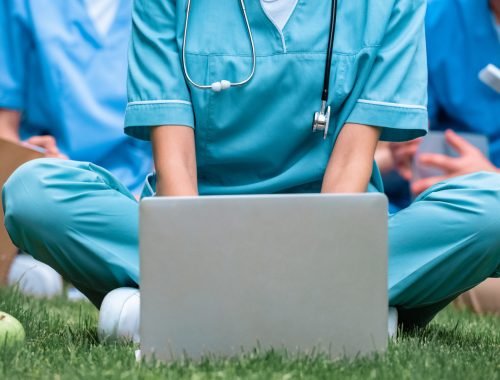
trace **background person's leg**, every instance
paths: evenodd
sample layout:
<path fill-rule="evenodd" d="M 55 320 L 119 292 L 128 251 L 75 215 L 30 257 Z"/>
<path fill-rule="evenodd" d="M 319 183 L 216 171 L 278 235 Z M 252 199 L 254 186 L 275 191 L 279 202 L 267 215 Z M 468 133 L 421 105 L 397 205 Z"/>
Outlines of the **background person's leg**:
<path fill-rule="evenodd" d="M 480 314 L 493 314 L 500 315 L 500 278 L 490 278 L 480 284 L 457 298 L 454 303 L 458 308 L 466 308 Z"/>
<path fill-rule="evenodd" d="M 473 287 L 487 278 L 500 275 L 500 175 L 487 173 L 479 173 L 460 177 L 438 184 L 424 193 L 409 207 L 390 217 L 389 222 L 389 305 L 398 307 L 401 322 L 408 327 L 423 326 L 433 318 L 435 314 L 461 293 Z"/>
<path fill-rule="evenodd" d="M 30 162 L 20 167 L 9 179 L 4 187 L 2 196 L 5 212 L 5 224 L 14 243 L 22 250 L 57 270 L 63 277 L 75 285 L 98 307 L 107 292 L 119 287 L 137 287 L 139 279 L 138 234 L 138 204 L 133 195 L 107 171 L 89 163 L 51 159 L 38 159 Z"/>

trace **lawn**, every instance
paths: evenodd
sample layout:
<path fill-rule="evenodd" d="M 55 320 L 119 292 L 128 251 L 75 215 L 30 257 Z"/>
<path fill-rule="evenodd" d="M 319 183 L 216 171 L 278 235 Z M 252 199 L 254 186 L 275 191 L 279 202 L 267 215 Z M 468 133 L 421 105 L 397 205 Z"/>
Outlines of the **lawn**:
<path fill-rule="evenodd" d="M 427 329 L 419 332 L 400 336 L 397 341 L 391 344 L 387 353 L 371 359 L 329 361 L 322 357 L 302 356 L 272 352 L 254 352 L 230 359 L 211 359 L 197 363 L 182 361 L 169 364 L 153 363 L 135 363 L 133 345 L 105 345 L 98 342 L 96 336 L 97 311 L 90 304 L 82 302 L 74 303 L 61 298 L 49 301 L 36 300 L 22 296 L 11 290 L 0 289 L 0 309 L 17 317 L 25 326 L 27 337 L 25 345 L 15 349 L 0 348 L 0 379 L 192 379 L 332 379 L 500 379 L 500 318 L 476 316 L 467 312 L 460 312 L 450 308 L 441 313 Z"/>

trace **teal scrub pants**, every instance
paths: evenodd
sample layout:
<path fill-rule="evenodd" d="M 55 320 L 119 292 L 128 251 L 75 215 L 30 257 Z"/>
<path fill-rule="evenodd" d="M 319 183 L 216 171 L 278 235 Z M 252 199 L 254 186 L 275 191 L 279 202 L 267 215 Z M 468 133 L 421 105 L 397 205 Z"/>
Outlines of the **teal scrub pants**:
<path fill-rule="evenodd" d="M 97 307 L 108 292 L 118 287 L 139 286 L 138 220 L 139 216 L 138 202 L 130 192 L 107 171 L 92 164 L 54 159 L 39 159 L 23 165 L 10 178 L 4 187 L 2 196 L 5 212 L 5 225 L 14 243 L 22 250 L 54 268 L 84 293 Z M 440 183 L 419 196 L 411 206 L 389 217 L 389 304 L 398 307 L 401 318 L 410 325 L 425 325 L 441 309 L 455 297 L 489 277 L 500 276 L 500 175 L 489 173 L 477 173 Z"/>

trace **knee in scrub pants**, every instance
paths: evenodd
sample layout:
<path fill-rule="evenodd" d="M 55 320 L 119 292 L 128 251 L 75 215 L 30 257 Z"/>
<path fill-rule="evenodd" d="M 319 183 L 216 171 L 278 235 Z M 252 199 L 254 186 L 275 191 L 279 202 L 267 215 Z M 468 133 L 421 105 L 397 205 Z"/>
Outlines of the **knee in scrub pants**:
<path fill-rule="evenodd" d="M 442 182 L 424 193 L 406 210 L 394 216 L 391 247 L 393 265 L 390 292 L 391 304 L 398 306 L 402 321 L 409 327 L 420 327 L 425 325 L 444 307 L 456 297 L 489 277 L 499 276 L 500 270 L 500 175 L 491 173 L 477 173 Z M 405 273 L 400 277 L 398 270 Z"/>
<path fill-rule="evenodd" d="M 13 173 L 5 184 L 2 191 L 2 200 L 5 212 L 5 226 L 14 244 L 22 250 L 27 250 L 26 242 L 32 239 L 38 240 L 48 238 L 52 235 L 57 235 L 59 229 L 66 224 L 62 211 L 50 191 L 50 179 L 60 168 L 61 160 L 49 159 L 37 159 L 24 164 Z"/>
<path fill-rule="evenodd" d="M 455 232 L 455 238 L 452 244 L 457 256 L 455 263 L 464 262 L 464 266 L 471 266 L 473 271 L 468 279 L 464 279 L 465 286 L 460 289 L 460 293 L 475 286 L 486 278 L 500 276 L 500 174 L 484 172 L 480 172 L 450 180 L 449 188 L 445 192 L 441 200 L 448 203 L 450 231 Z"/>
<path fill-rule="evenodd" d="M 65 279 L 71 282 L 98 306 L 107 292 L 119 287 L 126 286 L 137 286 L 139 273 L 138 266 L 138 205 L 133 195 L 107 171 L 92 164 L 58 159 L 39 159 L 24 164 L 10 177 L 3 189 L 3 201 L 5 209 L 5 223 L 12 240 L 19 248 L 58 271 Z"/>

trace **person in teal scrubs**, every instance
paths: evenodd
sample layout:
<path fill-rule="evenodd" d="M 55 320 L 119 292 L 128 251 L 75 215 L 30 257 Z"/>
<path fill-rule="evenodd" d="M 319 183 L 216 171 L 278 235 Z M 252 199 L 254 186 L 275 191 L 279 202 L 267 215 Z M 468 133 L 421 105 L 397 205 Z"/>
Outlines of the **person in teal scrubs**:
<path fill-rule="evenodd" d="M 156 173 L 150 176 L 142 196 L 282 193 L 383 191 L 380 174 L 372 159 L 378 141 L 406 141 L 425 135 L 427 127 L 427 74 L 424 24 L 425 0 L 393 0 L 382 3 L 339 1 L 328 105 L 332 107 L 330 134 L 312 133 L 311 118 L 320 106 L 329 29 L 331 2 L 294 1 L 285 23 L 276 20 L 263 1 L 245 1 L 256 52 L 255 75 L 247 84 L 217 92 L 198 88 L 186 78 L 204 86 L 223 80 L 234 82 L 244 81 L 252 71 L 252 48 L 239 2 L 230 0 L 193 1 L 183 61 L 183 39 L 187 0 L 135 1 L 133 16 L 134 23 L 129 59 L 129 100 L 125 121 L 125 132 L 139 139 L 152 140 Z M 139 287 L 138 226 L 138 202 L 122 183 L 104 169 L 92 164 L 43 158 L 20 167 L 3 188 L 3 202 L 6 212 L 5 223 L 14 243 L 63 274 L 99 306 L 107 293 L 119 287 Z M 389 217 L 389 302 L 399 310 L 403 324 L 424 326 L 452 299 L 488 277 L 500 274 L 500 174 L 480 173 L 442 182 L 421 194 L 409 208 Z"/>
<path fill-rule="evenodd" d="M 123 132 L 123 118 L 127 101 L 126 97 L 127 53 L 131 26 L 132 0 L 39 0 L 35 1 L 19 0 L 1 0 L 0 5 L 0 136 L 14 140 L 25 140 L 44 147 L 48 156 L 67 156 L 71 159 L 92 162 L 109 170 L 134 193 L 140 193 L 146 176 L 153 168 L 150 144 L 126 136 Z"/>
<path fill-rule="evenodd" d="M 423 163 L 439 168 L 445 175 L 421 179 L 412 183 L 413 193 L 420 193 L 440 181 L 478 171 L 498 172 L 500 167 L 500 94 L 491 86 L 481 80 L 478 74 L 490 63 L 500 68 L 500 0 L 429 0 L 426 21 L 429 80 L 429 117 L 431 130 L 448 130 L 445 135 L 449 144 L 459 153 L 459 157 L 450 157 L 439 154 L 424 155 L 420 157 Z M 490 279 L 483 284 L 462 296 L 459 302 L 468 305 L 475 311 L 499 312 L 500 279 Z M 412 175 L 412 160 L 420 142 L 415 141 L 404 144 L 392 145 L 400 174 L 409 180 Z M 489 141 L 489 158 L 465 140 L 461 138 L 453 131 L 479 134 L 487 137 Z M 393 193 L 404 193 L 405 183 L 399 183 L 399 187 L 393 186 Z"/>

